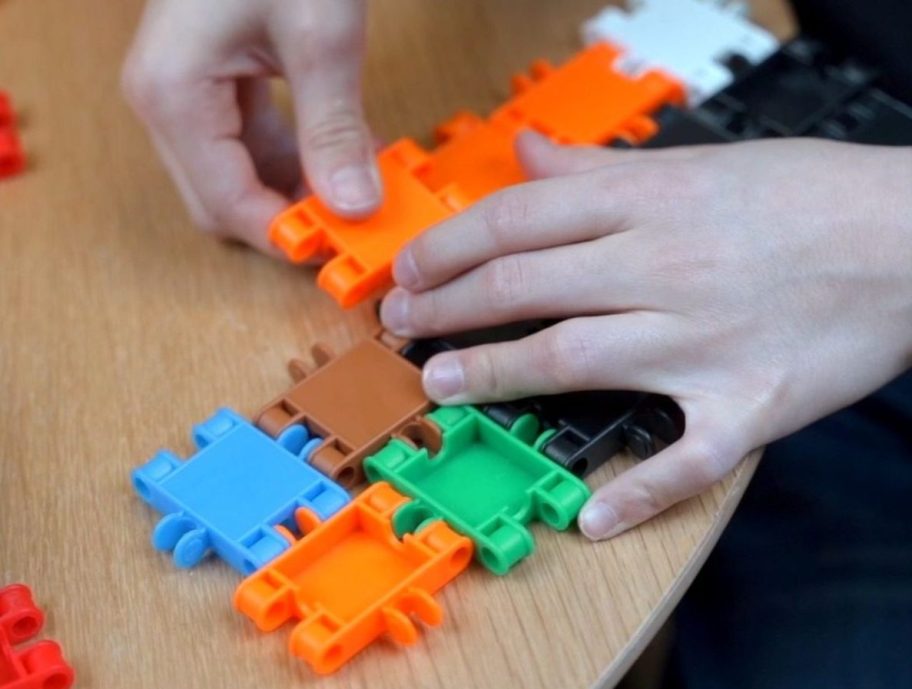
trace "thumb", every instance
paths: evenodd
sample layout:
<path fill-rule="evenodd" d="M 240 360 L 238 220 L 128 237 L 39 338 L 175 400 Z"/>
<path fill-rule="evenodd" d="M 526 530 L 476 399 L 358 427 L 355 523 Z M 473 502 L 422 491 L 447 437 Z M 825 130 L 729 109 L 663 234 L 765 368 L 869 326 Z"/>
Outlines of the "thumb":
<path fill-rule="evenodd" d="M 362 2 L 328 0 L 319 4 L 317 27 L 296 32 L 293 28 L 281 27 L 276 37 L 277 49 L 292 91 L 298 139 L 304 173 L 309 186 L 331 210 L 343 216 L 353 218 L 364 217 L 377 209 L 382 197 L 381 182 L 374 155 L 374 141 L 365 120 L 361 99 L 361 71 L 364 43 L 364 10 Z"/>
<path fill-rule="evenodd" d="M 727 475 L 751 448 L 744 446 L 743 435 L 733 430 L 710 426 L 702 429 L 688 429 L 682 438 L 655 456 L 638 464 L 595 491 L 581 511 L 578 519 L 580 529 L 590 540 L 601 540 L 613 537 L 655 516 L 678 502 L 702 492 Z"/>

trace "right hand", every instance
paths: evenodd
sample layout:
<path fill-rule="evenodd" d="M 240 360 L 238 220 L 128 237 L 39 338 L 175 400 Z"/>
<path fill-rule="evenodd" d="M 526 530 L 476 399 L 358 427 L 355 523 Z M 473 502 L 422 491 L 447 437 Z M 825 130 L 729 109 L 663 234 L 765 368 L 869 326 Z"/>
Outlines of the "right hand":
<path fill-rule="evenodd" d="M 374 158 L 374 143 L 364 119 L 360 95 L 365 19 L 364 0 L 149 0 L 123 69 L 122 83 L 127 99 L 148 128 L 152 140 L 198 226 L 216 235 L 238 239 L 276 256 L 266 237 L 270 220 L 308 187 L 338 215 L 355 218 L 370 214 L 380 203 L 382 190 Z M 268 79 L 281 74 L 289 82 L 295 110 L 295 127 L 291 128 L 271 100 Z"/>

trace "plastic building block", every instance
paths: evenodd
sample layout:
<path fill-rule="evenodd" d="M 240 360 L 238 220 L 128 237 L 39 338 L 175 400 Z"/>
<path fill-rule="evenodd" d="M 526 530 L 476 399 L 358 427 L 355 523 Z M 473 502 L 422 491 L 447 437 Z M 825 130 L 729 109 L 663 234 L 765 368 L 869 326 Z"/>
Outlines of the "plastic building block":
<path fill-rule="evenodd" d="M 540 447 L 541 452 L 577 476 L 586 476 L 624 449 L 628 449 L 643 460 L 681 437 L 684 427 L 683 413 L 669 397 L 626 391 L 583 391 L 557 395 L 541 396 L 515 402 L 484 405 L 483 412 L 509 430 L 527 414 L 533 414 L 551 433 Z"/>
<path fill-rule="evenodd" d="M 417 169 L 416 174 L 433 192 L 443 189 L 449 184 L 456 184 L 466 199 L 473 202 L 499 189 L 522 182 L 526 179 L 522 168 L 514 152 L 515 131 L 485 120 L 472 113 L 463 112 L 439 126 L 436 131 L 439 146 L 431 152 L 426 163 Z"/>
<path fill-rule="evenodd" d="M 0 178 L 14 175 L 22 171 L 25 166 L 25 155 L 18 135 L 16 131 L 13 127 L 0 127 Z"/>
<path fill-rule="evenodd" d="M 25 155 L 16 128 L 16 116 L 9 97 L 5 92 L 0 91 L 0 178 L 17 174 L 25 168 Z"/>
<path fill-rule="evenodd" d="M 296 384 L 261 410 L 255 418 L 256 424 L 271 436 L 278 436 L 296 424 L 303 424 L 323 440 L 311 450 L 308 459 L 310 464 L 348 488 L 363 480 L 362 459 L 387 443 L 392 434 L 414 421 L 431 408 L 431 404 L 423 390 L 420 370 L 397 353 L 397 342 L 382 332 L 373 337 L 365 339 L 337 358 L 321 346 L 314 347 L 313 355 L 318 368 L 310 374 L 302 362 L 294 359 L 288 367 Z"/>
<path fill-rule="evenodd" d="M 164 515 L 153 531 L 152 542 L 158 550 L 173 551 L 174 564 L 183 568 L 193 567 L 211 550 L 242 573 L 249 574 L 265 564 L 289 547 L 296 511 L 310 509 L 322 518 L 328 518 L 350 501 L 346 491 L 306 463 L 303 458 L 319 440 L 310 438 L 305 428 L 296 425 L 274 440 L 230 409 L 220 409 L 211 418 L 193 428 L 193 439 L 199 451 L 186 462 L 168 451 L 159 451 L 148 463 L 132 472 L 133 485 L 140 497 Z"/>
<path fill-rule="evenodd" d="M 10 127 L 15 126 L 16 121 L 15 112 L 12 106 L 10 97 L 6 92 L 0 91 L 0 128 L 5 127 Z"/>
<path fill-rule="evenodd" d="M 50 640 L 41 640 L 19 651 L 14 647 L 35 637 L 40 631 L 44 622 L 44 614 L 34 605 L 31 592 L 27 586 L 20 584 L 13 584 L 0 589 L 0 689 L 68 689 L 74 681 L 74 672 L 64 659 L 59 644 Z"/>
<path fill-rule="evenodd" d="M 730 86 L 703 104 L 700 109 L 703 115 L 739 139 L 782 136 L 802 136 L 808 134 L 814 125 L 840 111 L 845 105 L 871 86 L 876 76 L 874 71 L 857 61 L 838 57 L 817 41 L 802 37 L 789 42 L 768 59 L 747 72 Z"/>
<path fill-rule="evenodd" d="M 384 187 L 384 200 L 379 210 L 369 218 L 362 220 L 346 220 L 332 214 L 316 196 L 308 197 L 277 216 L 270 226 L 270 239 L 294 262 L 302 262 L 315 256 L 335 255 L 318 273 L 317 283 L 344 307 L 353 306 L 390 283 L 392 259 L 404 244 L 428 227 L 443 220 L 467 205 L 455 185 L 432 191 L 416 177 L 415 170 L 426 162 L 427 154 L 411 140 L 401 139 L 380 152 L 378 163 Z"/>
<path fill-rule="evenodd" d="M 730 84 L 737 70 L 763 61 L 778 49 L 778 42 L 773 35 L 748 21 L 743 15 L 743 7 L 705 0 L 639 0 L 630 3 L 630 12 L 614 6 L 607 7 L 582 26 L 583 39 L 586 44 L 607 41 L 623 49 L 624 54 L 617 67 L 633 76 L 645 69 L 661 69 L 685 84 L 690 105 L 695 106 Z"/>
<path fill-rule="evenodd" d="M 380 451 L 365 460 L 364 469 L 370 481 L 386 480 L 414 499 L 396 512 L 393 523 L 397 533 L 409 532 L 428 519 L 442 518 L 456 530 L 474 540 L 478 560 L 492 572 L 503 575 L 534 550 L 534 541 L 526 525 L 534 521 L 542 521 L 552 528 L 562 530 L 569 526 L 590 494 L 585 484 L 571 473 L 551 461 L 537 450 L 551 433 L 540 435 L 534 449 L 530 444 L 538 433 L 538 422 L 529 414 L 507 431 L 474 407 L 441 407 L 426 417 L 443 433 L 439 451 L 432 453 L 424 439 L 426 428 L 405 430 Z"/>
<path fill-rule="evenodd" d="M 843 105 L 841 109 L 818 124 L 810 131 L 810 135 L 862 144 L 904 146 L 912 146 L 912 107 L 893 98 L 879 89 L 869 89 Z"/>
<path fill-rule="evenodd" d="M 685 422 L 679 408 L 667 397 L 622 391 L 590 391 L 532 397 L 511 402 L 487 404 L 481 407 L 482 411 L 502 426 L 509 429 L 526 415 L 533 414 L 542 425 L 553 432 L 541 446 L 541 452 L 578 476 L 588 475 L 626 447 L 640 458 L 646 458 L 682 436 Z M 555 321 L 533 320 L 469 332 L 411 342 L 402 349 L 402 355 L 422 367 L 430 357 L 437 353 L 486 343 L 519 339 L 551 325 Z"/>
<path fill-rule="evenodd" d="M 673 146 L 724 143 L 737 140 L 736 136 L 705 115 L 699 110 L 684 110 L 669 105 L 656 115 L 656 120 L 659 125 L 659 130 L 657 134 L 642 144 L 641 148 L 664 148 Z M 618 141 L 613 144 L 623 147 L 630 147 L 626 142 Z"/>
<path fill-rule="evenodd" d="M 383 481 L 369 487 L 332 519 L 318 524 L 315 519 L 300 525 L 306 535 L 270 564 L 240 584 L 234 598 L 235 606 L 263 631 L 272 631 L 293 617 L 299 621 L 290 635 L 290 650 L 322 674 L 333 672 L 384 633 L 400 644 L 414 644 L 418 633 L 412 617 L 434 627 L 442 622 L 444 612 L 431 595 L 462 572 L 472 559 L 472 543 L 439 520 L 422 523 L 415 533 L 396 538 L 391 522 L 394 513 L 408 500 Z"/>
<path fill-rule="evenodd" d="M 555 68 L 545 61 L 533 63 L 529 75 L 519 75 L 514 80 L 514 97 L 492 114 L 490 121 L 497 126 L 509 129 L 531 128 L 561 143 L 588 144 L 604 144 L 619 136 L 634 142 L 642 141 L 655 132 L 656 126 L 649 115 L 665 104 L 682 104 L 685 97 L 683 84 L 667 75 L 651 69 L 634 78 L 622 73 L 617 66 L 622 50 L 606 43 L 597 43 L 576 55 L 559 68 Z"/>

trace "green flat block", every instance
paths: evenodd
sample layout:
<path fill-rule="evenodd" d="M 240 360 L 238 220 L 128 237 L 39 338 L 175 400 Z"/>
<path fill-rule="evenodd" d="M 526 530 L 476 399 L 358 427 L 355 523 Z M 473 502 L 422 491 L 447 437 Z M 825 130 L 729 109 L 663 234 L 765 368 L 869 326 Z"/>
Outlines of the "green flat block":
<path fill-rule="evenodd" d="M 565 530 L 573 521 L 591 492 L 581 480 L 536 450 L 551 434 L 541 434 L 533 446 L 539 423 L 532 415 L 521 418 L 508 431 L 472 406 L 439 408 L 426 416 L 442 431 L 442 448 L 433 456 L 426 447 L 419 447 L 400 437 L 394 438 L 378 452 L 365 460 L 364 469 L 370 481 L 386 480 L 414 500 L 399 508 L 392 522 L 398 534 L 415 531 L 426 519 L 443 518 L 456 530 L 474 540 L 477 559 L 494 574 L 504 574 L 535 549 L 534 540 L 526 525 L 539 520 L 556 530 Z"/>

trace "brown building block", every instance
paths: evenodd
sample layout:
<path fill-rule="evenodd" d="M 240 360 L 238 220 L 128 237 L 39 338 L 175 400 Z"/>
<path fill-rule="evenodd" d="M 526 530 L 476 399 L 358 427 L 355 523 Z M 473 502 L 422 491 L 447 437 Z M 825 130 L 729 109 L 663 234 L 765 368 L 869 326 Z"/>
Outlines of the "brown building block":
<path fill-rule="evenodd" d="M 296 385 L 263 408 L 255 417 L 256 426 L 275 438 L 291 424 L 304 424 L 313 433 L 325 439 L 310 457 L 311 464 L 348 489 L 363 480 L 362 459 L 383 447 L 390 437 L 421 417 L 432 406 L 421 387 L 421 370 L 396 352 L 403 343 L 382 332 L 372 338 L 367 338 L 339 357 L 318 344 L 311 352 L 316 366 L 311 372 L 302 361 L 296 359 L 289 362 L 289 371 Z"/>

